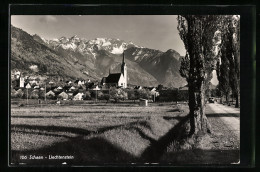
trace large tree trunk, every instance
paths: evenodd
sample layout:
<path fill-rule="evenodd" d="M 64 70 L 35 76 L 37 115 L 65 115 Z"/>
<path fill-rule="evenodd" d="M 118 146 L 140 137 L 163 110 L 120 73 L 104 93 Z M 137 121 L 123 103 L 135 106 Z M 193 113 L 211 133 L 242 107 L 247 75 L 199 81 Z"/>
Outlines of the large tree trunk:
<path fill-rule="evenodd" d="M 235 94 L 236 98 L 235 96 L 236 102 L 235 107 L 238 108 L 239 106 L 239 94 L 237 93 Z"/>
<path fill-rule="evenodd" d="M 190 134 L 194 134 L 201 133 L 205 134 L 206 132 L 211 133 L 211 126 L 207 119 L 205 112 L 205 84 L 203 81 L 199 87 L 199 90 L 196 91 L 196 87 L 195 89 L 194 85 L 190 84 L 189 91 L 189 97 L 190 121 Z"/>
<path fill-rule="evenodd" d="M 228 97 L 228 93 L 226 93 L 226 104 L 229 105 Z"/>

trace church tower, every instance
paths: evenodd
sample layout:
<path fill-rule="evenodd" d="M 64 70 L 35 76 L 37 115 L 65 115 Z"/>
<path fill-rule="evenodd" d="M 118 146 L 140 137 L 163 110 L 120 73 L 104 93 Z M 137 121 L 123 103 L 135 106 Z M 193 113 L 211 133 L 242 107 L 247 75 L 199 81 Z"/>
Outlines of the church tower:
<path fill-rule="evenodd" d="M 124 53 L 123 51 L 123 59 L 121 67 L 121 73 L 122 73 L 124 77 L 124 82 L 125 80 L 123 87 L 126 88 L 127 88 L 127 67 L 125 62 Z"/>

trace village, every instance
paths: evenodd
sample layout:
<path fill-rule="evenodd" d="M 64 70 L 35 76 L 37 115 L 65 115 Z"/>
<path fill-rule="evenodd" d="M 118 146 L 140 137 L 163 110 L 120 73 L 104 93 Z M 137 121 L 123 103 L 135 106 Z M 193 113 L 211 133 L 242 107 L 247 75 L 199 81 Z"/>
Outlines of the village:
<path fill-rule="evenodd" d="M 45 79 L 44 81 L 36 77 L 22 76 L 21 72 L 17 71 L 12 75 L 11 94 L 11 98 L 18 98 L 27 99 L 27 105 L 28 103 L 28 99 L 39 99 L 38 103 L 42 99 L 47 100 L 45 99 L 56 100 L 96 100 L 94 101 L 106 100 L 107 102 L 112 99 L 115 103 L 121 100 L 130 100 L 135 101 L 141 99 L 153 102 L 161 100 L 164 101 L 188 101 L 188 87 L 186 86 L 178 88 L 167 88 L 160 84 L 156 87 L 150 86 L 151 87 L 137 85 L 133 85 L 128 83 L 127 66 L 125 62 L 124 53 L 120 73 L 111 73 L 109 69 L 109 74 L 107 77 L 103 77 L 100 81 L 91 81 L 90 79 L 86 80 L 80 79 L 64 81 L 60 78 L 55 80 L 51 78 L 52 79 Z"/>

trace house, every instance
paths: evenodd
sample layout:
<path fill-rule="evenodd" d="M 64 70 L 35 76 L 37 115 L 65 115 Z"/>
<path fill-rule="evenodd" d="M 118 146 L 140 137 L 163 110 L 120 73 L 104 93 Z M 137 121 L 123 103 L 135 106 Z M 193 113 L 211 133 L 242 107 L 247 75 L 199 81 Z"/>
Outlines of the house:
<path fill-rule="evenodd" d="M 58 90 L 62 90 L 64 89 L 60 86 L 56 89 Z"/>
<path fill-rule="evenodd" d="M 80 80 L 78 79 L 73 82 L 76 84 L 78 84 Z"/>
<path fill-rule="evenodd" d="M 74 91 L 68 91 L 66 92 L 68 95 L 68 99 L 72 99 L 71 100 L 73 99 Z"/>
<path fill-rule="evenodd" d="M 70 87 L 69 91 L 74 91 L 76 89 L 73 85 L 72 87 Z"/>
<path fill-rule="evenodd" d="M 55 97 L 55 93 L 54 92 L 50 90 L 51 91 L 48 91 L 45 95 L 48 97 Z"/>
<path fill-rule="evenodd" d="M 96 84 L 93 88 L 93 90 L 101 90 L 101 88 L 97 85 Z"/>
<path fill-rule="evenodd" d="M 28 89 L 32 87 L 31 86 L 30 83 L 26 83 L 28 84 L 24 87 Z"/>
<path fill-rule="evenodd" d="M 150 90 L 151 94 L 155 96 L 155 97 L 159 96 L 159 92 L 157 91 L 155 87 L 149 87 L 151 88 L 147 88 Z"/>
<path fill-rule="evenodd" d="M 16 79 L 19 79 L 21 75 L 21 72 L 17 71 L 17 73 L 16 71 L 14 75 Z"/>
<path fill-rule="evenodd" d="M 22 77 L 20 77 L 19 79 L 20 83 L 19 81 L 19 87 L 22 87 L 23 88 L 25 84 L 25 79 Z"/>
<path fill-rule="evenodd" d="M 32 85 L 38 85 L 38 82 L 34 79 L 28 82 Z"/>
<path fill-rule="evenodd" d="M 73 83 L 70 81 L 66 81 L 66 85 L 71 85 Z"/>
<path fill-rule="evenodd" d="M 57 96 L 60 98 L 64 100 L 67 100 L 69 96 L 68 97 L 68 93 L 67 95 L 64 91 L 62 92 Z"/>
<path fill-rule="evenodd" d="M 73 100 L 83 100 L 83 97 L 84 93 L 78 93 L 74 96 Z"/>
<path fill-rule="evenodd" d="M 142 86 L 137 86 L 135 87 L 133 88 L 135 89 L 142 89 Z"/>
<path fill-rule="evenodd" d="M 109 71 L 109 75 L 107 77 L 103 77 L 101 81 L 101 85 L 116 86 L 116 87 L 118 86 L 123 88 L 127 88 L 127 68 L 124 57 L 124 52 L 123 54 L 123 58 L 121 68 L 121 73 L 110 73 L 110 69 Z"/>

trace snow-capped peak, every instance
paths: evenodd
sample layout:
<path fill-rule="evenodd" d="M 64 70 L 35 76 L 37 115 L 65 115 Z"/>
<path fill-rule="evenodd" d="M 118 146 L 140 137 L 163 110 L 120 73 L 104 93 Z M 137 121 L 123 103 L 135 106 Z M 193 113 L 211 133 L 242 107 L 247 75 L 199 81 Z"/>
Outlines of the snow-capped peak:
<path fill-rule="evenodd" d="M 128 42 L 123 41 L 123 40 L 111 38 L 97 38 L 89 40 L 88 40 L 84 38 L 80 38 L 76 35 L 73 36 L 69 38 L 68 38 L 64 36 L 57 39 L 50 40 L 49 43 L 50 44 L 55 47 L 60 47 L 64 49 L 69 49 L 74 51 L 78 51 L 83 54 L 92 54 L 93 56 L 94 51 L 103 49 L 113 54 L 122 54 L 124 50 L 130 47 L 136 47 L 140 48 L 139 46 L 135 45 L 132 41 Z"/>

